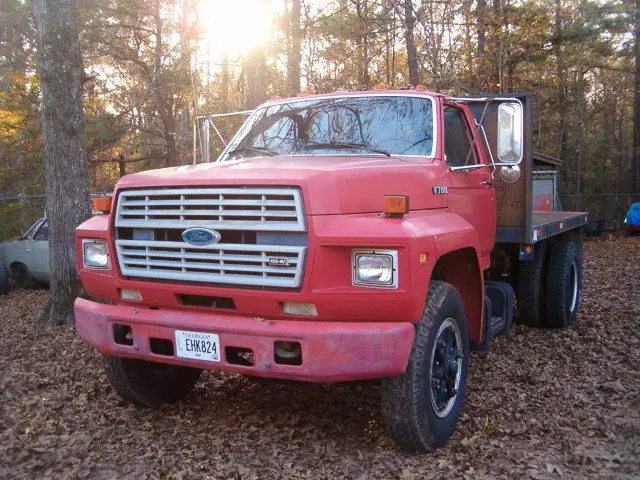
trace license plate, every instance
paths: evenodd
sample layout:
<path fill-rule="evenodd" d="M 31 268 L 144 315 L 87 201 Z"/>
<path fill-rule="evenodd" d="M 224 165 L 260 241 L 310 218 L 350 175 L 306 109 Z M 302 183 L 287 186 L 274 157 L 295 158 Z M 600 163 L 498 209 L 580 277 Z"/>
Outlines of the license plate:
<path fill-rule="evenodd" d="M 203 333 L 199 332 L 182 331 L 176 330 L 175 335 L 176 352 L 177 356 L 183 358 L 200 360 L 214 362 L 220 362 L 220 346 L 218 334 Z"/>

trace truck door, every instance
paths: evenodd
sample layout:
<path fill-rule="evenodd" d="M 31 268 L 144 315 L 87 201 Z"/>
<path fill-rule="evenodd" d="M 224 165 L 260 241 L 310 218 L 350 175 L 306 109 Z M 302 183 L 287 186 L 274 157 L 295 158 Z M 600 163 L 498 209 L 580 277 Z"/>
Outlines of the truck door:
<path fill-rule="evenodd" d="M 496 226 L 496 211 L 495 192 L 492 186 L 491 166 L 482 167 L 466 170 L 460 170 L 450 171 L 450 186 L 448 190 L 448 209 L 460 215 L 472 224 L 478 232 L 481 249 L 480 255 L 485 259 L 483 267 L 488 266 L 489 256 L 494 245 Z M 444 129 L 445 161 L 450 166 L 457 166 L 486 164 L 485 155 L 478 149 L 481 145 L 479 134 L 474 140 L 471 115 L 464 109 L 452 104 L 444 104 Z"/>
<path fill-rule="evenodd" d="M 40 280 L 49 281 L 49 253 L 48 230 L 48 222 L 46 219 L 33 236 L 33 240 L 31 242 L 31 251 L 28 260 L 28 267 L 33 276 Z"/>

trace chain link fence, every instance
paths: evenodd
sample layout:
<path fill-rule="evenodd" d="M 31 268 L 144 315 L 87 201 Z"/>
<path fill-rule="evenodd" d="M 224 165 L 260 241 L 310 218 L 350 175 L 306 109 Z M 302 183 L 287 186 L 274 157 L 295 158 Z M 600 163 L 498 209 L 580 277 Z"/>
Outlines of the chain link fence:
<path fill-rule="evenodd" d="M 595 222 L 605 222 L 607 227 L 616 230 L 622 229 L 624 219 L 630 207 L 633 203 L 640 202 L 640 193 L 636 194 L 592 194 L 570 195 L 561 195 L 562 206 L 564 210 L 571 211 L 585 211 L 590 213 L 591 220 Z"/>

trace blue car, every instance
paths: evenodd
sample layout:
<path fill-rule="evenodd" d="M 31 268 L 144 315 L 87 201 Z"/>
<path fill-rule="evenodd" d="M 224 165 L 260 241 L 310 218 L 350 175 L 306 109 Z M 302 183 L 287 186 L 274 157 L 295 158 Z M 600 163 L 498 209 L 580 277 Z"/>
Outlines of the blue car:
<path fill-rule="evenodd" d="M 632 204 L 625 218 L 624 223 L 624 227 L 627 232 L 633 233 L 640 234 L 640 202 Z"/>

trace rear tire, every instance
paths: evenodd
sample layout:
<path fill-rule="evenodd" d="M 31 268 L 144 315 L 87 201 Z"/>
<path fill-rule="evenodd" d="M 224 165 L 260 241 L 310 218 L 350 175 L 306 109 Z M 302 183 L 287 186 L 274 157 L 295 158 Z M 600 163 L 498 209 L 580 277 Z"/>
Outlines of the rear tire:
<path fill-rule="evenodd" d="M 4 264 L 0 264 L 0 295 L 8 294 L 9 290 L 9 275 L 7 270 Z"/>
<path fill-rule="evenodd" d="M 517 314 L 515 319 L 517 323 L 533 326 L 541 326 L 545 325 L 546 312 L 545 311 L 545 281 L 547 249 L 547 245 L 544 241 L 534 245 L 534 256 L 533 260 L 519 262 L 518 276 Z"/>
<path fill-rule="evenodd" d="M 16 286 L 20 288 L 28 288 L 33 289 L 38 287 L 38 283 L 33 276 L 29 270 L 27 266 L 22 263 L 14 263 L 11 267 L 12 276 L 14 280 Z"/>
<path fill-rule="evenodd" d="M 110 382 L 115 391 L 126 401 L 142 407 L 155 408 L 162 404 L 175 402 L 184 398 L 193 388 L 201 375 L 201 369 L 143 361 L 144 360 L 107 356 L 107 374 Z"/>
<path fill-rule="evenodd" d="M 452 285 L 441 281 L 432 281 L 421 320 L 416 326 L 416 333 L 407 369 L 402 375 L 382 380 L 382 409 L 387 432 L 400 447 L 406 450 L 428 452 L 433 451 L 445 443 L 454 431 L 463 405 L 466 388 L 469 357 L 469 340 L 467 323 L 460 295 Z"/>
<path fill-rule="evenodd" d="M 582 263 L 578 245 L 574 242 L 559 242 L 553 245 L 549 262 L 546 300 L 547 324 L 552 327 L 567 327 L 575 323 L 579 305 L 582 277 Z"/>

